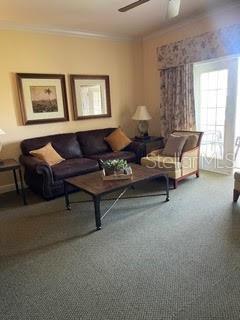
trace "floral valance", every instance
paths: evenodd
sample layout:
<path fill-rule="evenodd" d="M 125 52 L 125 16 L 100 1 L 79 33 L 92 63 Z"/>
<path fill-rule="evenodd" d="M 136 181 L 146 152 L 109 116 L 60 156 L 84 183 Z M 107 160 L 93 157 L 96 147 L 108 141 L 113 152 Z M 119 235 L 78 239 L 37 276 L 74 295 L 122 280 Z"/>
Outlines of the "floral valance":
<path fill-rule="evenodd" d="M 187 39 L 173 43 L 162 46 L 157 49 L 157 53 L 158 65 L 159 69 L 164 69 L 206 60 L 217 58 L 229 55 L 240 54 L 240 23 L 235 25 L 229 26 L 218 30 L 214 32 L 208 32 L 196 37 Z"/>

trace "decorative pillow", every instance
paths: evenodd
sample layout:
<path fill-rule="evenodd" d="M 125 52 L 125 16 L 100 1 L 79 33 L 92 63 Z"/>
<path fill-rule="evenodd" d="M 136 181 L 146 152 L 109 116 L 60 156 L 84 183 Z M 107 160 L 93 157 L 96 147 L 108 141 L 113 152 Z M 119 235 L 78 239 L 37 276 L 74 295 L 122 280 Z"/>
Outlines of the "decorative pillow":
<path fill-rule="evenodd" d="M 43 147 L 42 148 L 30 151 L 30 154 L 37 158 L 41 160 L 43 160 L 48 163 L 49 166 L 52 166 L 66 160 L 63 158 L 56 152 L 51 143 L 49 143 Z"/>
<path fill-rule="evenodd" d="M 199 137 L 196 135 L 190 135 L 188 136 L 182 151 L 185 152 L 186 152 L 195 148 L 196 146 L 197 148 L 197 145 Z"/>
<path fill-rule="evenodd" d="M 188 137 L 186 136 L 178 136 L 171 134 L 168 139 L 165 146 L 163 152 L 162 150 L 162 155 L 174 157 L 177 157 L 181 155 L 185 143 Z"/>
<path fill-rule="evenodd" d="M 121 129 L 122 128 L 117 128 L 119 129 L 114 130 L 111 134 L 104 138 L 104 139 L 110 146 L 113 151 L 120 151 L 124 149 L 126 147 L 132 142 L 125 134 Z"/>

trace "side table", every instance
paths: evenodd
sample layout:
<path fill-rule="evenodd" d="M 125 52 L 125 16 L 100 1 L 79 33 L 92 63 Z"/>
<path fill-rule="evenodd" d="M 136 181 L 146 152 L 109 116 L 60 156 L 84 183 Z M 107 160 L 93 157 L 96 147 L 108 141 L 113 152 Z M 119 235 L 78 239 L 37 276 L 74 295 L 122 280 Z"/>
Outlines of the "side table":
<path fill-rule="evenodd" d="M 138 138 L 136 137 L 132 139 L 132 140 L 136 142 L 140 142 L 144 144 L 145 146 L 145 156 L 152 151 L 156 149 L 160 149 L 164 147 L 164 139 L 163 137 L 153 136 L 149 136 L 149 138 L 148 139 L 144 139 Z"/>
<path fill-rule="evenodd" d="M 12 171 L 13 173 L 14 180 L 16 189 L 16 192 L 21 195 L 24 205 L 28 204 L 27 203 L 26 199 L 25 192 L 24 188 L 22 175 L 20 163 L 13 159 L 5 159 L 0 161 L 0 172 Z M 17 178 L 17 170 L 19 174 L 21 190 L 19 188 Z"/>

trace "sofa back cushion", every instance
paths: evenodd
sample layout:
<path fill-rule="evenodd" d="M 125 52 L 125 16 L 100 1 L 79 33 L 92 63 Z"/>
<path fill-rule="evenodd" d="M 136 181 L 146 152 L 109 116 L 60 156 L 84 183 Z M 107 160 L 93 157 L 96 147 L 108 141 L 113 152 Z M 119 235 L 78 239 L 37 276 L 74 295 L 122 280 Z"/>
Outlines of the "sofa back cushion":
<path fill-rule="evenodd" d="M 101 129 L 93 130 L 78 132 L 76 133 L 79 143 L 84 155 L 88 156 L 89 155 L 93 155 L 101 153 L 103 153 L 111 151 L 111 149 L 107 143 L 104 139 L 106 137 L 113 132 L 116 128 L 104 128 L 106 129 Z"/>
<path fill-rule="evenodd" d="M 21 149 L 23 154 L 26 155 L 30 155 L 30 151 L 41 148 L 48 144 L 49 143 L 51 143 L 53 147 L 60 156 L 65 159 L 69 159 L 78 158 L 83 156 L 82 153 L 80 146 L 77 140 L 76 134 L 72 133 L 68 133 L 66 134 L 60 134 L 40 137 L 23 140 L 21 143 Z"/>

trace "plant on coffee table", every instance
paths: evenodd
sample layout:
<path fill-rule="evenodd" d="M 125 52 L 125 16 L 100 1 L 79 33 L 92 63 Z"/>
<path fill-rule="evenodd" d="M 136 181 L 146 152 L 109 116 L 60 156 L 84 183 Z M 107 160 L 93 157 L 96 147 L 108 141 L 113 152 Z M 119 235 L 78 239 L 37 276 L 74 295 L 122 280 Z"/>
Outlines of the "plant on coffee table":
<path fill-rule="evenodd" d="M 106 176 L 107 175 L 118 174 L 123 174 L 125 173 L 125 169 L 128 168 L 128 164 L 126 160 L 120 159 L 115 159 L 113 160 L 101 161 L 101 165 L 105 171 Z"/>

